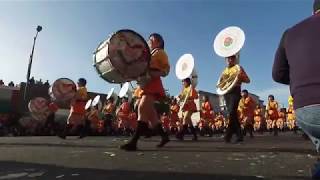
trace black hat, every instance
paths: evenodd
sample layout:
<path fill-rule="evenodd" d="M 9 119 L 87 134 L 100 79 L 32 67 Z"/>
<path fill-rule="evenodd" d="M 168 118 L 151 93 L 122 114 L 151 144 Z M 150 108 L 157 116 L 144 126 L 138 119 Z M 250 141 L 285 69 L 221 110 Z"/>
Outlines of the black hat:
<path fill-rule="evenodd" d="M 247 93 L 248 95 L 248 90 L 245 89 L 241 91 L 244 93 Z"/>

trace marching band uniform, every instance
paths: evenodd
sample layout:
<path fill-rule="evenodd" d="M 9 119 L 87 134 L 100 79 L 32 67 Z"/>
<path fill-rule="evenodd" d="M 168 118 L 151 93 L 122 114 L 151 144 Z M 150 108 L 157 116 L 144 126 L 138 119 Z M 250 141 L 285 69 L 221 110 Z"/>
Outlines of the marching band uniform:
<path fill-rule="evenodd" d="M 272 125 L 271 125 L 274 131 L 274 135 L 277 136 L 278 134 L 278 129 L 276 124 L 276 120 L 277 121 L 279 116 L 278 113 L 278 102 L 274 100 L 274 96 L 272 95 L 270 95 L 269 98 L 266 110 L 267 122 L 269 121 L 269 125 L 270 127 L 270 122 L 272 122 Z"/>
<path fill-rule="evenodd" d="M 245 132 L 249 131 L 250 135 L 250 137 L 253 137 L 253 133 L 254 127 L 253 129 L 254 114 L 255 106 L 256 104 L 252 97 L 248 96 L 246 89 L 241 92 L 246 92 L 247 96 L 242 96 L 242 97 L 239 103 L 239 109 L 238 107 L 240 114 L 240 122 L 241 120 L 244 124 L 244 130 Z"/>
<path fill-rule="evenodd" d="M 258 104 L 256 108 L 254 111 L 254 130 L 256 131 L 261 130 L 262 118 L 262 110 Z"/>
<path fill-rule="evenodd" d="M 67 124 L 64 129 L 62 133 L 58 135 L 60 138 L 65 139 L 68 132 L 71 127 L 71 131 L 72 130 L 77 128 L 80 132 L 80 137 L 78 138 L 82 138 L 84 137 L 85 125 L 86 112 L 85 107 L 88 97 L 86 86 L 86 81 L 83 77 L 78 80 L 78 88 L 74 98 L 72 99 L 71 103 L 71 107 L 69 116 L 67 120 Z"/>
<path fill-rule="evenodd" d="M 229 116 L 229 122 L 225 137 L 224 138 L 227 143 L 231 141 L 232 135 L 235 133 L 237 136 L 237 142 L 243 141 L 243 137 L 241 133 L 241 129 L 239 119 L 238 121 L 238 116 L 237 111 L 239 102 L 241 98 L 241 84 L 244 83 L 249 83 L 250 81 L 249 77 L 248 76 L 242 67 L 240 65 L 240 72 L 238 76 L 238 81 L 234 87 L 228 92 L 224 95 L 224 98 L 226 102 L 227 109 Z M 224 70 L 222 74 L 222 79 L 228 78 L 235 75 L 237 71 L 236 62 L 236 56 L 232 56 L 227 58 L 227 61 L 228 65 Z"/>
<path fill-rule="evenodd" d="M 162 84 L 161 77 L 167 76 L 170 70 L 170 66 L 167 54 L 164 50 L 164 42 L 161 35 L 155 33 L 150 35 L 148 42 L 151 50 L 151 60 L 149 64 L 148 70 L 145 76 L 140 77 L 137 81 L 143 91 L 141 95 L 142 95 L 138 108 L 138 119 L 137 128 L 133 136 L 130 141 L 126 144 L 120 146 L 120 148 L 129 151 L 135 151 L 137 148 L 137 142 L 141 135 L 145 134 L 148 130 L 148 121 L 151 122 L 154 129 L 161 137 L 161 142 L 156 147 L 162 147 L 170 141 L 167 133 L 163 129 L 156 110 L 154 106 L 155 100 L 159 100 L 165 97 L 165 91 Z"/>
<path fill-rule="evenodd" d="M 188 79 L 183 80 L 184 84 L 184 87 L 180 95 L 179 96 L 180 99 L 183 100 L 187 98 L 186 102 L 182 108 L 183 116 L 183 129 L 179 131 L 176 137 L 181 140 L 183 140 L 184 134 L 188 131 L 188 127 L 190 127 L 191 132 L 193 135 L 193 140 L 197 140 L 197 136 L 195 127 L 193 125 L 191 118 L 192 114 L 197 111 L 197 108 L 195 103 L 194 100 L 198 98 L 198 94 L 194 87 L 191 86 L 191 82 L 190 78 L 186 78 Z"/>

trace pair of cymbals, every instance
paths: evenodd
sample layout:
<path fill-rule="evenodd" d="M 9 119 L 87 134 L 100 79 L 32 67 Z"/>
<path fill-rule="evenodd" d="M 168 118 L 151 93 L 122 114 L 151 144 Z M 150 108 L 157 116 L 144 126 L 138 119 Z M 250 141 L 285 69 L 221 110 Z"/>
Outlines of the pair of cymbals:
<path fill-rule="evenodd" d="M 100 100 L 100 95 L 98 95 L 92 100 L 93 99 L 88 100 L 85 106 L 85 108 L 86 110 L 90 108 L 90 107 L 94 107 L 98 105 L 98 109 L 101 109 L 102 108 L 102 104 Z"/>
<path fill-rule="evenodd" d="M 129 90 L 129 82 L 127 82 L 123 84 L 120 90 L 119 95 L 120 98 L 124 97 L 128 92 Z M 106 99 L 110 99 L 110 98 L 114 93 L 114 88 L 111 88 L 110 91 L 109 91 Z"/>

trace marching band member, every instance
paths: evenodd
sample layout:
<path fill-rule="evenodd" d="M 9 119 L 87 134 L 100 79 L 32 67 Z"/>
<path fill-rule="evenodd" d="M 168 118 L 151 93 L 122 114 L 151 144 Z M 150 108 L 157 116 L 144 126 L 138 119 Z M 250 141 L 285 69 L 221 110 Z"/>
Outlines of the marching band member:
<path fill-rule="evenodd" d="M 269 121 L 269 125 L 270 127 L 270 122 L 272 122 L 271 128 L 273 128 L 274 134 L 276 136 L 278 135 L 278 131 L 277 127 L 276 122 L 278 119 L 278 102 L 274 100 L 274 96 L 273 95 L 269 95 L 268 98 L 268 103 L 266 109 L 266 114 L 267 124 Z"/>
<path fill-rule="evenodd" d="M 142 90 L 142 96 L 139 102 L 138 109 L 138 122 L 136 130 L 133 136 L 130 141 L 126 144 L 120 146 L 121 149 L 129 151 L 135 151 L 137 148 L 137 142 L 141 135 L 145 134 L 148 129 L 149 121 L 155 130 L 161 137 L 161 142 L 156 146 L 162 147 L 169 142 L 169 138 L 167 133 L 163 129 L 156 110 L 154 104 L 156 100 L 161 99 L 165 97 L 165 91 L 162 84 L 161 77 L 167 76 L 170 70 L 170 67 L 167 54 L 164 50 L 164 41 L 161 35 L 155 33 L 150 35 L 148 43 L 151 50 L 151 59 L 148 70 L 146 75 L 142 77 L 137 80 Z"/>
<path fill-rule="evenodd" d="M 204 133 L 205 134 L 206 132 L 211 136 L 213 132 L 212 126 L 211 128 L 210 126 L 215 124 L 211 121 L 214 121 L 214 114 L 213 109 L 209 101 L 209 98 L 206 96 L 204 96 L 203 99 L 203 103 L 201 104 L 201 108 L 200 119 L 201 117 L 200 124 L 200 132 Z"/>
<path fill-rule="evenodd" d="M 180 100 L 185 100 L 186 98 L 186 102 L 182 108 L 183 116 L 183 121 L 182 119 L 183 127 L 177 134 L 176 138 L 183 141 L 184 135 L 188 130 L 188 127 L 190 127 L 191 132 L 193 135 L 193 140 L 197 140 L 197 135 L 195 127 L 193 125 L 191 118 L 192 114 L 197 111 L 197 108 L 195 103 L 194 100 L 198 98 L 198 94 L 194 87 L 191 86 L 191 79 L 189 78 L 187 78 L 183 80 L 183 89 L 180 95 L 179 96 Z"/>
<path fill-rule="evenodd" d="M 261 129 L 262 131 L 261 127 L 262 121 L 262 116 L 263 118 L 262 114 L 262 110 L 260 106 L 261 105 L 257 105 L 254 111 L 254 131 L 261 131 L 262 133 Z"/>
<path fill-rule="evenodd" d="M 105 119 L 104 124 L 105 122 L 104 126 L 106 131 L 106 134 L 111 134 L 113 130 L 113 121 L 114 115 L 113 117 L 116 108 L 114 102 L 114 98 L 112 97 L 110 97 L 105 104 L 102 110 L 103 116 L 104 114 L 104 121 Z"/>
<path fill-rule="evenodd" d="M 220 112 L 218 112 L 216 117 L 215 118 L 215 122 L 214 127 L 216 132 L 223 132 L 223 129 L 225 125 L 225 119 L 222 113 Z"/>
<path fill-rule="evenodd" d="M 276 127 L 280 130 L 282 131 L 284 129 L 284 125 L 286 122 L 286 113 L 285 109 L 280 109 L 279 113 L 278 111 L 278 116 L 279 116 L 277 121 L 276 122 Z"/>
<path fill-rule="evenodd" d="M 87 90 L 86 86 L 87 82 L 84 78 L 80 78 L 78 81 L 78 88 L 76 94 L 72 100 L 71 103 L 71 107 L 69 116 L 67 120 L 67 124 L 64 129 L 62 133 L 58 135 L 60 138 L 65 139 L 70 128 L 73 130 L 79 127 L 80 131 L 84 131 L 85 127 L 85 114 L 86 112 L 85 107 L 88 97 Z M 79 138 L 84 138 L 81 134 Z"/>
<path fill-rule="evenodd" d="M 93 107 L 91 107 L 91 109 L 88 115 L 88 119 L 90 122 L 90 127 L 92 131 L 92 133 L 96 133 L 97 132 L 100 119 L 99 116 L 99 112 L 98 105 L 97 105 Z"/>
<path fill-rule="evenodd" d="M 287 110 L 287 115 L 288 127 L 290 130 L 294 130 L 294 132 L 296 132 L 295 123 L 296 125 L 295 120 L 295 114 L 293 106 L 293 100 L 292 96 L 290 96 L 288 102 L 289 102 L 289 106 Z"/>
<path fill-rule="evenodd" d="M 130 105 L 127 98 L 125 97 L 123 97 L 122 100 L 122 104 L 120 106 L 116 115 L 118 119 L 118 128 L 122 130 L 123 130 L 124 133 L 128 135 L 130 134 L 130 124 L 129 119 L 130 109 Z"/>
<path fill-rule="evenodd" d="M 229 122 L 225 137 L 224 136 L 225 142 L 229 143 L 231 140 L 233 134 L 235 133 L 237 136 L 237 142 L 239 142 L 243 141 L 243 137 L 241 133 L 241 129 L 239 119 L 238 121 L 238 116 L 237 111 L 239 102 L 241 98 L 241 84 L 244 83 L 250 83 L 250 80 L 244 69 L 240 66 L 240 72 L 238 76 L 238 81 L 236 85 L 228 92 L 224 95 L 229 116 Z M 227 67 L 224 70 L 221 77 L 220 82 L 224 79 L 227 79 L 232 76 L 237 72 L 236 61 L 236 55 L 232 55 L 234 56 L 227 57 L 226 60 Z"/>
<path fill-rule="evenodd" d="M 177 99 L 173 98 L 171 104 L 172 102 L 170 109 L 170 129 L 172 133 L 176 132 L 178 127 L 179 119 L 178 112 L 179 114 L 180 108 L 177 102 Z"/>
<path fill-rule="evenodd" d="M 249 131 L 251 139 L 253 136 L 254 127 L 253 129 L 254 118 L 254 112 L 256 103 L 255 102 L 251 96 L 250 97 L 247 90 L 242 90 L 241 94 L 242 98 L 241 98 L 239 103 L 240 119 L 244 124 L 244 132 L 245 134 L 248 130 Z"/>
<path fill-rule="evenodd" d="M 166 115 L 168 114 L 164 112 L 161 116 L 161 121 L 163 125 L 164 130 L 168 133 L 169 131 L 170 133 L 170 119 L 168 115 Z"/>

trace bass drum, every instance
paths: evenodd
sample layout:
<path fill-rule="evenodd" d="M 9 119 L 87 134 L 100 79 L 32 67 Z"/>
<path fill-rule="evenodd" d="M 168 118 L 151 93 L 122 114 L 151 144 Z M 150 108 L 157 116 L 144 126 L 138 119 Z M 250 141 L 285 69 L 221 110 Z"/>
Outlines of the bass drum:
<path fill-rule="evenodd" d="M 45 122 L 50 113 L 49 106 L 49 102 L 44 98 L 40 97 L 36 97 L 29 102 L 28 107 L 30 112 L 33 119 L 38 121 L 41 122 Z"/>
<path fill-rule="evenodd" d="M 57 79 L 49 89 L 49 95 L 54 102 L 60 107 L 69 108 L 71 100 L 75 96 L 76 92 L 76 84 L 71 80 L 67 78 L 59 78 L 61 79 Z"/>
<path fill-rule="evenodd" d="M 101 78 L 111 83 L 122 83 L 134 80 L 145 73 L 148 67 L 149 62 L 151 58 L 150 50 L 145 40 L 137 33 L 131 30 L 120 30 L 115 33 L 111 35 L 108 39 L 100 43 L 93 56 L 94 66 L 97 72 Z"/>

